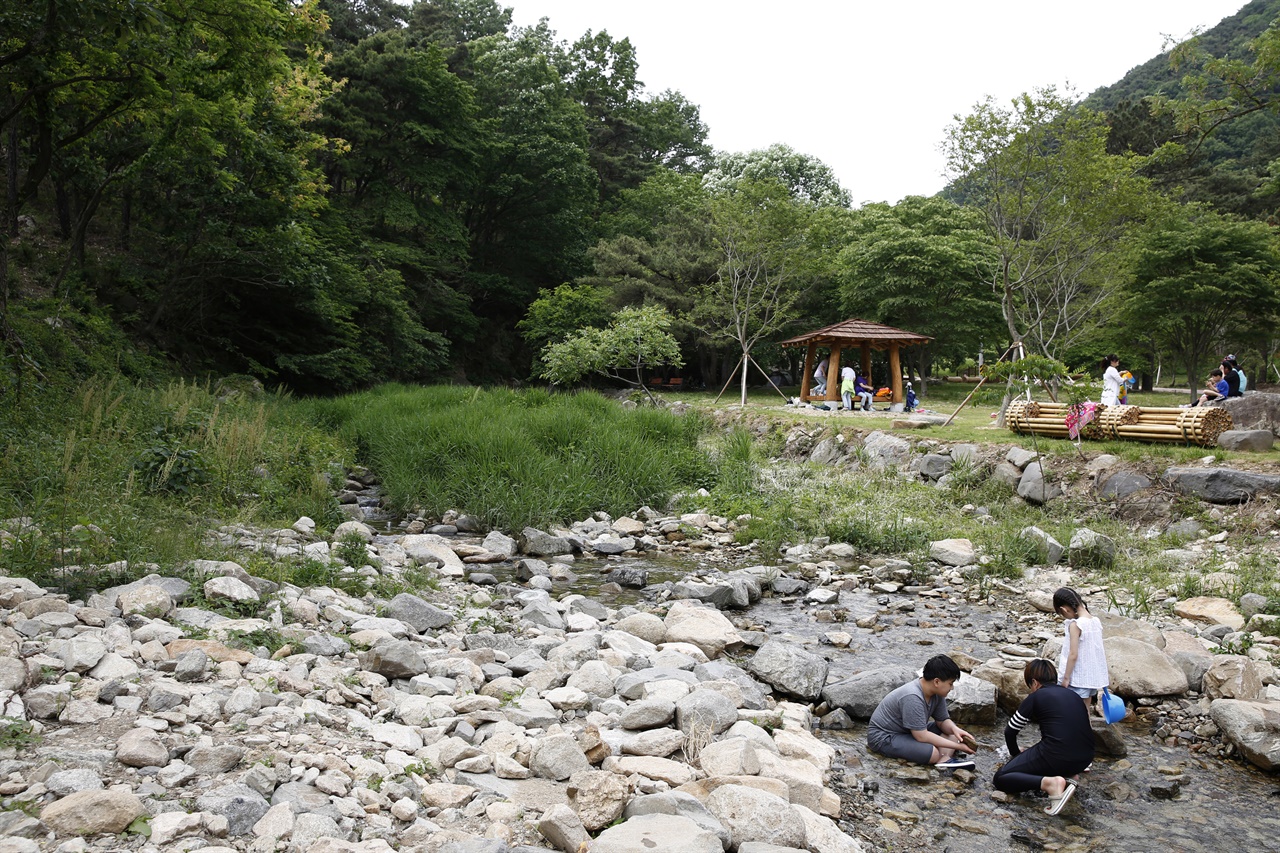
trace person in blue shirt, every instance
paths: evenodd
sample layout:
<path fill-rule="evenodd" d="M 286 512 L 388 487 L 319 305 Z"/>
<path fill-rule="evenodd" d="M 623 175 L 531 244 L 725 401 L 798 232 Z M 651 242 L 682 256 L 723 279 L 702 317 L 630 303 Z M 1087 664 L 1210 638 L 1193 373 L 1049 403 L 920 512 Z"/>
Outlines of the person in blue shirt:
<path fill-rule="evenodd" d="M 1227 398 L 1230 388 L 1220 368 L 1215 368 L 1210 374 L 1208 386 L 1203 392 L 1195 405 L 1202 406 L 1208 403 Z"/>

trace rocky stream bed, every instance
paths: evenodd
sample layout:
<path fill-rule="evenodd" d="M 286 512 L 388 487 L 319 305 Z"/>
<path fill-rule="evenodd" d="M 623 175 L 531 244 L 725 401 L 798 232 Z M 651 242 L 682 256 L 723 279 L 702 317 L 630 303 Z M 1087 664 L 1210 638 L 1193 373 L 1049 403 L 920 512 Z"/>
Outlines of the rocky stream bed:
<path fill-rule="evenodd" d="M 347 502 L 359 516 L 322 541 L 307 518 L 284 530 L 220 529 L 210 543 L 280 557 L 330 558 L 344 534 L 364 537 L 369 562 L 345 572 L 393 578 L 429 567 L 439 584 L 386 598 L 278 583 L 248 574 L 234 559 L 190 566 L 199 583 L 131 567 L 143 579 L 75 601 L 19 578 L 0 581 L 0 851 L 242 851 L 506 853 L 513 851 L 816 853 L 920 849 L 1173 850 L 1276 849 L 1280 705 L 1272 618 L 1211 597 L 1178 603 L 1173 615 L 1144 620 L 1104 613 L 1114 689 L 1130 704 L 1129 718 L 1116 726 L 1096 725 L 1100 757 L 1064 814 L 1050 819 L 1034 798 L 1010 799 L 991 788 L 1005 716 L 1022 696 L 1021 663 L 1038 654 L 1053 657 L 1060 628 L 1046 601 L 1052 588 L 1070 582 L 1103 611 L 1107 592 L 1070 565 L 1109 543 L 1087 534 L 1018 582 L 977 582 L 972 568 L 983 559 L 965 539 L 934 543 L 926 567 L 886 558 L 864 561 L 844 543 L 812 542 L 771 560 L 734 541 L 732 519 L 640 509 L 627 518 L 594 517 L 564 530 L 482 534 L 466 516 L 393 523 L 377 515 L 371 477 L 355 478 Z M 937 653 L 953 654 L 966 673 L 951 700 L 952 711 L 982 742 L 976 771 L 946 773 L 872 756 L 865 748 L 865 721 L 878 699 Z M 1196 529 L 1183 550 L 1230 549 L 1217 531 Z M 258 611 L 254 618 L 228 618 L 224 605 Z"/>

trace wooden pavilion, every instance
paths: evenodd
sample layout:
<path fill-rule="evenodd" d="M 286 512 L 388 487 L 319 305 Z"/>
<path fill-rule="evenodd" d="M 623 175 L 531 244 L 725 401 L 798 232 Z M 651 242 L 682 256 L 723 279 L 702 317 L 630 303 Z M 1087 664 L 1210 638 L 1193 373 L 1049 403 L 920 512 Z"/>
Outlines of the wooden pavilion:
<path fill-rule="evenodd" d="M 934 339 L 927 336 L 859 319 L 853 318 L 780 342 L 781 347 L 807 346 L 801 386 L 800 399 L 809 403 L 816 351 L 820 347 L 830 348 L 827 372 L 827 385 L 825 401 L 840 401 L 839 384 L 842 351 L 857 347 L 860 353 L 860 375 L 870 378 L 871 372 L 871 350 L 887 351 L 889 356 L 889 372 L 893 404 L 900 404 L 904 402 L 900 356 L 900 347 L 926 343 Z"/>

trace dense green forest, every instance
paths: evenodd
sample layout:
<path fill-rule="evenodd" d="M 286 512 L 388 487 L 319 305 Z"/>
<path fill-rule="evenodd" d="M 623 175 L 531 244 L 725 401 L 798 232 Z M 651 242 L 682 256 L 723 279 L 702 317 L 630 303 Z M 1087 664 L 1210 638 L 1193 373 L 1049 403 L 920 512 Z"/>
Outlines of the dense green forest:
<path fill-rule="evenodd" d="M 0 146 L 5 164 L 0 279 L 3 396 L 51 383 L 54 376 L 248 373 L 306 394 L 328 394 L 388 381 L 489 383 L 674 370 L 708 385 L 721 383 L 748 352 L 764 367 L 796 370 L 798 357 L 771 342 L 853 315 L 933 335 L 935 343 L 905 356 L 913 377 L 962 366 L 984 346 L 990 356 L 1019 340 L 1027 351 L 1079 365 L 1111 349 L 1149 376 L 1166 364 L 1194 377 L 1219 348 L 1244 352 L 1253 372 L 1265 372 L 1276 349 L 1278 247 L 1273 227 L 1280 186 L 1278 0 L 1253 0 L 1236 16 L 1083 100 L 1049 87 L 1004 106 L 988 101 L 954 123 L 944 140 L 953 182 L 943 195 L 854 208 L 827 165 L 782 143 L 754 152 L 712 152 L 698 106 L 678 92 L 646 89 L 636 44 L 605 31 L 561 39 L 550 22 L 522 29 L 495 0 L 163 0 L 35 0 L 0 4 Z M 645 338 L 622 359 L 616 340 Z"/>

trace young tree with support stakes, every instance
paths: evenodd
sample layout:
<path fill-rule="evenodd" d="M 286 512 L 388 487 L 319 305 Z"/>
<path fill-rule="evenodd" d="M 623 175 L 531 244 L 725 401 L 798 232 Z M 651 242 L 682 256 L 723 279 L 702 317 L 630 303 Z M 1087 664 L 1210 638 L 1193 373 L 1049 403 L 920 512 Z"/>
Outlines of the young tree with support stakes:
<path fill-rule="evenodd" d="M 719 265 L 714 279 L 695 290 L 691 319 L 711 338 L 733 341 L 741 350 L 740 368 L 741 404 L 746 405 L 748 364 L 752 363 L 751 352 L 761 339 L 776 333 L 796 316 L 796 304 L 809 282 L 809 265 L 806 249 L 806 227 L 811 208 L 793 198 L 779 181 L 743 181 L 730 191 L 711 200 L 712 239 L 718 249 Z"/>
<path fill-rule="evenodd" d="M 656 401 L 644 383 L 644 370 L 665 365 L 679 367 L 683 365 L 678 343 L 669 332 L 672 319 L 665 309 L 655 306 L 623 308 L 614 315 L 607 328 L 584 328 L 557 343 L 549 344 L 541 354 L 542 366 L 538 375 L 556 384 L 571 384 L 592 373 L 641 389 L 655 406 Z"/>

